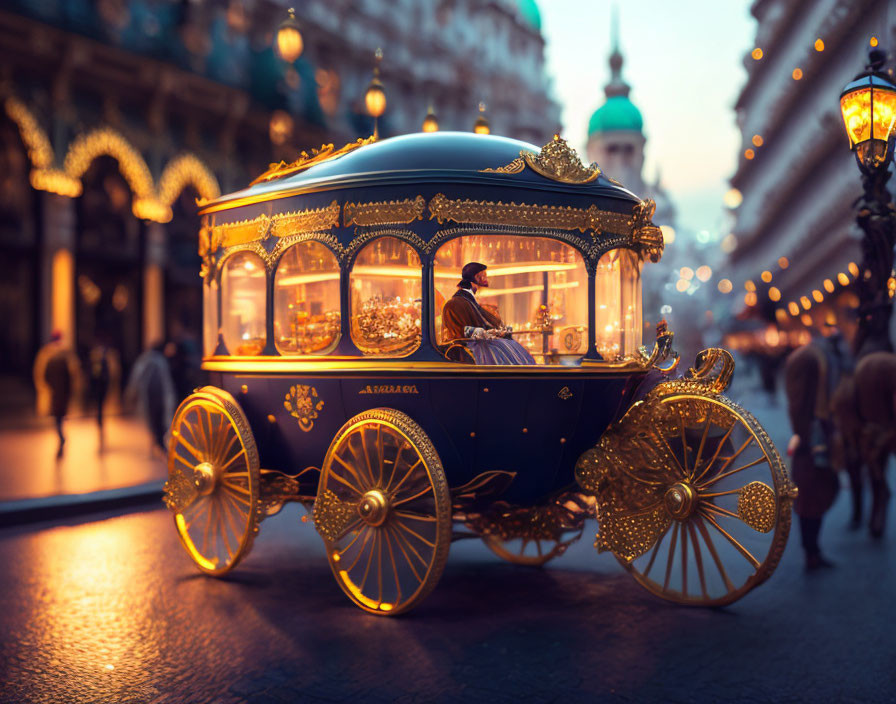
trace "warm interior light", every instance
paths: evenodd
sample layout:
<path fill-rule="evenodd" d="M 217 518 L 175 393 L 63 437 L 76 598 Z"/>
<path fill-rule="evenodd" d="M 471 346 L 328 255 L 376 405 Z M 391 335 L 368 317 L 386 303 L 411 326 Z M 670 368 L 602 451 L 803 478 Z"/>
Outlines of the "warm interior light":
<path fill-rule="evenodd" d="M 573 271 L 579 268 L 578 263 L 538 262 L 526 263 L 510 265 L 493 265 L 488 267 L 487 274 L 489 278 L 518 274 L 540 272 Z M 445 279 L 459 279 L 459 272 L 436 271 L 435 277 Z"/>
<path fill-rule="evenodd" d="M 816 289 L 812 291 L 812 296 L 815 301 L 819 303 L 823 302 L 823 295 L 821 291 L 817 289 Z"/>
<path fill-rule="evenodd" d="M 808 297 L 806 296 L 801 296 L 800 299 L 800 303 L 805 310 L 809 310 L 811 308 L 812 304 Z"/>
<path fill-rule="evenodd" d="M 277 278 L 276 283 L 277 287 L 292 287 L 304 284 L 323 282 L 326 281 L 339 280 L 340 276 L 339 272 L 328 272 L 324 273 L 313 273 L 307 274 L 286 276 Z"/>
<path fill-rule="evenodd" d="M 886 144 L 896 125 L 896 86 L 878 75 L 865 75 L 848 84 L 841 95 L 840 101 L 841 113 L 852 150 L 873 139 L 877 144 L 872 144 L 869 153 L 870 159 L 875 165 L 881 162 L 886 154 Z"/>
<path fill-rule="evenodd" d="M 859 273 L 859 268 L 855 262 L 850 262 L 848 265 L 848 270 L 850 274 L 854 277 L 858 277 Z"/>
<path fill-rule="evenodd" d="M 835 290 L 835 286 L 831 279 L 825 279 L 823 283 L 824 288 L 827 292 L 831 293 Z"/>
<path fill-rule="evenodd" d="M 820 52 L 824 51 L 825 46 L 823 41 L 821 38 L 817 38 L 814 44 L 814 47 L 816 51 Z"/>
<path fill-rule="evenodd" d="M 844 273 L 840 272 L 837 277 L 838 281 L 842 286 L 846 286 L 849 284 L 849 280 L 848 276 Z"/>
<path fill-rule="evenodd" d="M 771 287 L 768 294 L 771 301 L 776 302 L 781 299 L 781 294 L 780 290 L 776 287 Z"/>
<path fill-rule="evenodd" d="M 870 39 L 869 43 L 871 47 L 877 47 L 878 45 L 878 40 L 876 36 L 872 36 Z"/>
<path fill-rule="evenodd" d="M 301 54 L 304 47 L 299 25 L 295 18 L 295 13 L 293 7 L 288 10 L 288 18 L 279 26 L 276 39 L 278 53 L 282 59 L 288 63 L 293 63 Z"/>
<path fill-rule="evenodd" d="M 762 281 L 766 283 L 770 283 L 772 280 L 772 274 L 770 271 L 766 270 L 761 273 L 761 277 Z"/>
<path fill-rule="evenodd" d="M 751 55 L 754 60 L 759 60 L 763 57 L 763 53 L 762 49 L 757 47 L 752 51 Z"/>
<path fill-rule="evenodd" d="M 795 316 L 799 315 L 800 310 L 798 304 L 792 301 L 788 303 L 788 309 L 791 315 Z"/>

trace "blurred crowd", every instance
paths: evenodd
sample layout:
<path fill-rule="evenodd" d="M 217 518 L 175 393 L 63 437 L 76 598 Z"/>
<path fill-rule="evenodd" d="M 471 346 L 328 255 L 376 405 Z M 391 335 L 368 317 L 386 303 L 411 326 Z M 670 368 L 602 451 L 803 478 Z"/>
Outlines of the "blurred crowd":
<path fill-rule="evenodd" d="M 104 416 L 108 413 L 137 412 L 144 421 L 151 437 L 151 452 L 165 453 L 167 431 L 177 404 L 201 384 L 201 354 L 198 344 L 192 339 L 184 337 L 152 344 L 139 356 L 128 370 L 122 369 L 120 352 L 103 341 L 90 348 L 74 349 L 64 343 L 62 334 L 56 331 L 36 356 L 33 370 L 38 415 L 53 416 L 58 437 L 57 458 L 61 458 L 65 450 L 64 418 L 71 413 L 92 414 L 96 419 L 100 451 L 104 444 Z"/>

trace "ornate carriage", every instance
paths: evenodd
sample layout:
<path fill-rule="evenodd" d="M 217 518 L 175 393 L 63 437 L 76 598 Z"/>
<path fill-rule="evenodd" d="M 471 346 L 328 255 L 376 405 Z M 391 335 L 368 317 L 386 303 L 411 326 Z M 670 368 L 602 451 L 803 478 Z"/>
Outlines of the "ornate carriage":
<path fill-rule="evenodd" d="M 375 614 L 399 614 L 427 596 L 442 573 L 452 540 L 476 537 L 509 562 L 542 566 L 582 534 L 586 517 L 598 518 L 597 550 L 610 550 L 646 589 L 667 600 L 697 605 L 727 605 L 770 576 L 784 550 L 795 492 L 774 446 L 754 418 L 722 395 L 734 370 L 730 354 L 706 349 L 683 377 L 673 377 L 672 335 L 660 327 L 651 353 L 641 346 L 641 264 L 662 256 L 662 233 L 651 221 L 653 207 L 578 158 L 559 136 L 543 148 L 504 138 L 462 133 L 434 133 L 356 142 L 336 151 L 332 146 L 272 167 L 245 190 L 203 204 L 200 239 L 205 295 L 204 366 L 212 382 L 183 401 L 173 420 L 165 498 L 184 546 L 201 571 L 222 576 L 248 554 L 261 522 L 291 500 L 305 504 L 322 539 L 337 583 L 356 605 Z M 538 363 L 525 366 L 471 365 L 462 341 L 444 339 L 441 306 L 452 294 L 464 261 L 486 261 L 493 285 L 479 293 L 484 305 L 494 304 Z"/>

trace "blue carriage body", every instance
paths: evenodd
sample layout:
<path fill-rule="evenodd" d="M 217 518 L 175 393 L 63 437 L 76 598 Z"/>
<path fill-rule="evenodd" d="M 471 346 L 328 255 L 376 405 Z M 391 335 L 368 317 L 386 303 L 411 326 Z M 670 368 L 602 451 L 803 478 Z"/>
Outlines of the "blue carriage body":
<path fill-rule="evenodd" d="M 573 468 L 580 454 L 597 443 L 607 426 L 627 409 L 650 365 L 640 356 L 606 360 L 597 352 L 595 330 L 595 268 L 602 255 L 617 248 L 630 248 L 642 258 L 657 258 L 663 243 L 640 199 L 593 168 L 577 166 L 562 148 L 556 158 L 532 145 L 505 138 L 464 133 L 435 133 L 398 137 L 331 154 L 314 155 L 295 165 L 280 164 L 250 188 L 202 205 L 202 235 L 206 291 L 218 321 L 222 320 L 221 277 L 226 260 L 236 252 L 251 251 L 264 262 L 266 293 L 263 349 L 257 354 L 234 354 L 219 331 L 203 362 L 212 384 L 231 393 L 245 413 L 258 446 L 261 467 L 292 473 L 321 464 L 331 442 L 344 422 L 365 410 L 386 407 L 406 413 L 429 435 L 442 461 L 450 487 L 459 486 L 486 471 L 499 470 L 517 473 L 503 499 L 515 504 L 531 505 L 574 483 Z M 545 238 L 563 242 L 577 251 L 588 271 L 588 327 L 581 353 L 536 366 L 479 366 L 448 360 L 434 324 L 438 309 L 434 288 L 434 260 L 440 245 L 470 234 Z M 362 247 L 385 236 L 406 242 L 419 257 L 422 274 L 419 346 L 403 356 L 367 355 L 356 345 L 351 330 L 350 274 Z M 283 355 L 275 346 L 274 281 L 279 261 L 292 243 L 312 240 L 323 244 L 338 258 L 341 307 L 338 341 L 328 355 Z"/>

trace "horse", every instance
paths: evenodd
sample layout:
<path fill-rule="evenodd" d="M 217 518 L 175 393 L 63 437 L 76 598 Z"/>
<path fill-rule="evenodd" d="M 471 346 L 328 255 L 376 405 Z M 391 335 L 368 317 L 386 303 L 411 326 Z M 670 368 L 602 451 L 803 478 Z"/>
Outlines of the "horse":
<path fill-rule="evenodd" d="M 872 505 L 870 523 L 870 531 L 873 537 L 880 538 L 884 532 L 888 501 L 891 493 L 886 480 L 886 469 L 889 456 L 896 453 L 896 353 L 878 350 L 861 357 L 855 371 L 854 403 L 859 427 L 859 443 L 862 459 L 867 467 L 872 491 Z"/>

